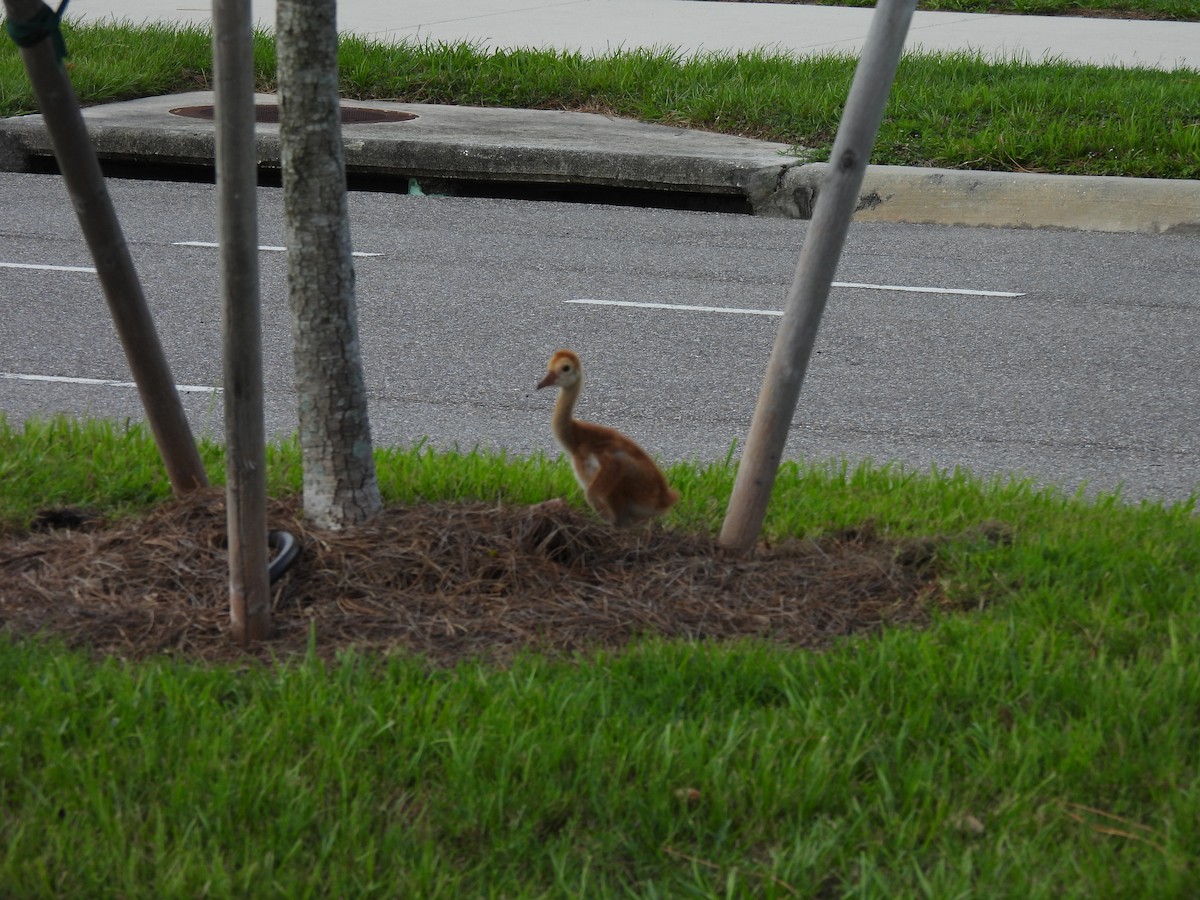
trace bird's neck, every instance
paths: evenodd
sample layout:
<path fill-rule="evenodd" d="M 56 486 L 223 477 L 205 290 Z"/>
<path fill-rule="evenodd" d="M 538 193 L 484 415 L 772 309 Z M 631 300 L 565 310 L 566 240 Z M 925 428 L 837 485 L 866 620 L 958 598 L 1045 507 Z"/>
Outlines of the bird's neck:
<path fill-rule="evenodd" d="M 574 451 L 577 439 L 573 413 L 580 391 L 581 385 L 576 384 L 568 388 L 560 388 L 553 412 L 551 423 L 553 433 L 559 444 L 569 451 Z"/>

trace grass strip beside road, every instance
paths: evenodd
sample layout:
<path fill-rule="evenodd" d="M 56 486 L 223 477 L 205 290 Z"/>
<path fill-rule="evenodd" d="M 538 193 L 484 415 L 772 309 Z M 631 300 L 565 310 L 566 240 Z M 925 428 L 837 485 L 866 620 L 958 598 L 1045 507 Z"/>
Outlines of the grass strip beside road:
<path fill-rule="evenodd" d="M 1064 63 L 990 62 L 969 54 L 909 55 L 902 61 L 872 159 L 878 164 L 1165 178 L 1200 178 L 1199 72 L 1089 67 Z M 668 50 L 632 50 L 592 59 L 569 51 L 491 50 L 472 45 L 385 45 L 347 36 L 341 46 L 341 90 L 349 98 L 502 107 L 585 110 L 783 142 L 812 150 L 811 159 L 827 159 L 856 62 L 847 56 L 781 57 L 758 52 L 690 58 Z M 82 100 L 89 104 L 210 87 L 211 49 L 208 33 L 200 29 L 159 25 L 132 27 L 91 23 L 66 27 L 72 79 Z M 35 105 L 14 44 L 0 44 L 0 115 L 34 112 Z M 260 33 L 254 44 L 259 89 L 275 90 L 273 41 Z"/>
<path fill-rule="evenodd" d="M 917 7 L 918 11 L 937 11 L 991 14 L 1074 16 L 1132 19 L 1187 21 L 1200 21 L 1200 0 L 918 0 Z M 875 0 L 714 0 L 714 2 L 743 2 L 854 7 L 875 7 Z"/>
<path fill-rule="evenodd" d="M 758 643 L 719 646 L 649 641 L 622 654 L 553 661 L 527 654 L 505 669 L 469 664 L 438 671 L 411 657 L 303 659 L 276 666 L 206 667 L 181 661 L 97 661 L 34 642 L 0 643 L 0 895 L 9 896 L 622 896 L 967 896 L 979 891 L 1032 898 L 1191 895 L 1200 853 L 1200 672 L 1193 650 L 1199 630 L 1200 525 L 1191 502 L 1169 506 L 1069 497 L 1019 481 L 981 481 L 960 473 L 906 473 L 895 468 L 789 465 L 778 480 L 771 532 L 812 535 L 864 523 L 895 535 L 961 534 L 988 520 L 1011 527 L 1011 543 L 954 541 L 943 550 L 944 592 L 954 602 L 925 630 L 894 629 L 814 654 Z M 132 515 L 168 492 L 145 429 L 61 420 L 14 427 L 0 420 L 0 519 L 18 525 L 36 504 L 69 502 Z M 380 451 L 379 469 L 388 501 L 440 499 L 528 502 L 577 493 L 564 463 L 415 449 Z M 731 466 L 673 466 L 683 497 L 668 526 L 715 529 L 732 483 Z M 268 478 L 273 492 L 297 489 L 297 452 L 291 444 L 273 447 Z M 218 446 L 205 444 L 203 455 L 215 481 L 224 470 Z"/>

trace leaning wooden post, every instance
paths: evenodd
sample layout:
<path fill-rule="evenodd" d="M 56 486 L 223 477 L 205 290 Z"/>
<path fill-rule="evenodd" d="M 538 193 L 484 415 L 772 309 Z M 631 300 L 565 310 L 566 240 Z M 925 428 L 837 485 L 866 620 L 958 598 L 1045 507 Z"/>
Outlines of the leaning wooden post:
<path fill-rule="evenodd" d="M 56 14 L 40 0 L 4 0 L 8 33 L 17 42 L 62 175 L 95 266 L 121 344 L 174 493 L 178 496 L 207 484 L 207 478 L 126 243 L 74 91 L 61 59 L 65 52 Z"/>
<path fill-rule="evenodd" d="M 915 0 L 879 0 L 857 67 L 813 215 L 788 296 L 719 539 L 722 546 L 741 552 L 749 551 L 757 541 L 820 322 L 889 93 L 915 6 Z"/>
<path fill-rule="evenodd" d="M 249 0 L 213 0 L 213 39 L 219 256 L 223 338 L 228 534 L 231 624 L 235 639 L 244 643 L 266 638 L 270 631 L 270 599 L 268 565 L 261 330 L 258 277 L 257 190 L 252 19 Z"/>

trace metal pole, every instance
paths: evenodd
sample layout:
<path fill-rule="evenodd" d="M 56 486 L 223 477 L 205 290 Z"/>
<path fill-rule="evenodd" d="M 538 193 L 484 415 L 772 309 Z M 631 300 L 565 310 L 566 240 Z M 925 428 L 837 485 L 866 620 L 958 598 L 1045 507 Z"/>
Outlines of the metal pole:
<path fill-rule="evenodd" d="M 174 493 L 180 495 L 206 485 L 207 477 L 197 449 L 106 185 L 71 82 L 56 53 L 54 36 L 48 34 L 20 49 L 62 175 L 96 268 L 105 297 Z M 41 0 L 3 0 L 10 23 L 28 23 L 50 11 Z"/>
<path fill-rule="evenodd" d="M 879 0 L 858 64 L 807 235 L 788 296 L 719 539 L 723 547 L 747 553 L 757 541 L 821 319 L 889 93 L 915 6 L 915 0 Z"/>
<path fill-rule="evenodd" d="M 270 600 L 268 568 L 261 329 L 258 279 L 257 190 L 251 8 L 249 0 L 213 0 L 213 28 L 216 156 L 220 281 L 222 311 L 227 479 L 227 511 L 231 621 L 234 638 L 243 643 L 264 639 L 270 633 Z"/>

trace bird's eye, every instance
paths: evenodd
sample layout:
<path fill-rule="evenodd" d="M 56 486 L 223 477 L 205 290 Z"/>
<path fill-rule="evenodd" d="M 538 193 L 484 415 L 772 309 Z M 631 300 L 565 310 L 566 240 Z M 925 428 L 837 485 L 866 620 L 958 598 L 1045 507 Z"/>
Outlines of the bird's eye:
<path fill-rule="evenodd" d="M 571 368 L 570 364 L 565 364 L 561 366 L 561 371 L 565 373 L 570 371 L 572 369 Z"/>

